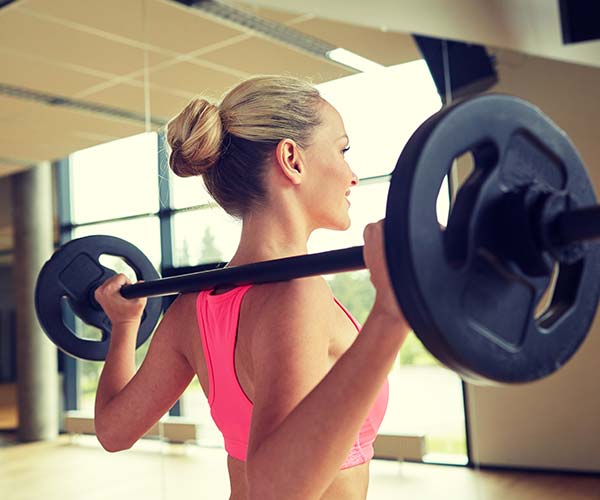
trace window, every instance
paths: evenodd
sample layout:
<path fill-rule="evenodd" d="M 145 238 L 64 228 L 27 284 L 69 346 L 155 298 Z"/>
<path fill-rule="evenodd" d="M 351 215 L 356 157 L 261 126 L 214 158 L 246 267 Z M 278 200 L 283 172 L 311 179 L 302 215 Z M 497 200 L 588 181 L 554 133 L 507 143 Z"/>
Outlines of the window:
<path fill-rule="evenodd" d="M 158 185 L 157 134 L 140 134 L 74 153 L 70 158 L 70 221 L 62 221 L 63 225 L 70 228 L 72 238 L 98 234 L 115 236 L 133 243 L 146 255 L 158 270 L 161 264 L 161 246 L 159 220 L 156 214 L 159 206 Z M 102 367 L 102 363 L 78 360 L 79 390 L 77 405 L 78 409 L 92 413 L 99 375 Z M 101 256 L 101 263 L 119 272 L 123 272 L 135 282 L 135 275 L 122 259 L 111 256 Z M 90 339 L 101 339 L 101 331 L 76 319 L 76 331 L 80 337 Z M 149 341 L 135 353 L 138 364 L 142 361 L 148 346 Z"/>
<path fill-rule="evenodd" d="M 359 179 L 371 178 L 391 173 L 406 142 L 419 125 L 440 108 L 441 103 L 426 65 L 424 61 L 415 61 L 386 69 L 344 77 L 318 86 L 323 97 L 336 107 L 341 113 L 349 136 L 351 149 L 345 156 Z"/>
<path fill-rule="evenodd" d="M 157 143 L 156 134 L 148 133 L 118 140 L 74 153 L 70 156 L 71 172 L 71 195 L 72 221 L 77 224 L 101 220 L 113 219 L 132 215 L 154 213 L 158 210 L 159 202 L 157 176 Z"/>
<path fill-rule="evenodd" d="M 82 226 L 75 226 L 73 230 L 73 238 L 77 238 L 92 235 L 111 235 L 128 241 L 138 247 L 149 259 L 158 270 L 160 268 L 161 256 L 159 221 L 155 215 L 142 218 L 129 220 L 117 220 Z"/>
<path fill-rule="evenodd" d="M 240 240 L 241 228 L 241 223 L 230 216 L 217 205 L 207 205 L 202 208 L 176 213 L 173 218 L 174 266 L 192 266 L 201 264 L 212 263 L 230 260 L 234 253 Z"/>
<path fill-rule="evenodd" d="M 207 191 L 203 181 L 201 177 L 192 177 L 182 178 L 175 175 L 169 169 L 169 182 L 171 187 L 172 197 L 171 204 L 173 209 L 180 209 L 209 204 L 216 204 Z"/>

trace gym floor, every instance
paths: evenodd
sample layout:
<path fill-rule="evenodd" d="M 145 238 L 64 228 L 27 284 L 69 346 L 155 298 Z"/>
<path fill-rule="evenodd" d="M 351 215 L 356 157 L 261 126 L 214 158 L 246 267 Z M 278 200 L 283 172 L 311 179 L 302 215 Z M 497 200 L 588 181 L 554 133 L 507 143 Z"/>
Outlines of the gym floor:
<path fill-rule="evenodd" d="M 226 456 L 223 450 L 203 448 L 193 445 L 174 445 L 148 440 L 140 441 L 132 450 L 115 454 L 106 453 L 92 436 L 61 436 L 57 441 L 15 445 L 11 444 L 11 435 L 0 435 L 0 493 L 3 500 L 89 500 L 110 498 L 114 500 L 171 500 L 185 498 L 207 499 L 228 498 L 229 489 L 226 468 Z M 600 477 L 564 474 L 472 470 L 464 467 L 441 466 L 374 460 L 371 465 L 371 483 L 368 499 L 469 500 L 527 500 L 540 499 L 583 500 L 600 499 Z"/>

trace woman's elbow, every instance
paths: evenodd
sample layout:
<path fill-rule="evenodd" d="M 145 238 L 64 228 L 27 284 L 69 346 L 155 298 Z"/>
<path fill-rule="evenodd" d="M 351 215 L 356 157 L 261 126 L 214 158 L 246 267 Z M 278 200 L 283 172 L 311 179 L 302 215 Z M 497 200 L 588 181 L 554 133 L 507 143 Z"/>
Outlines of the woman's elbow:
<path fill-rule="evenodd" d="M 102 448 L 106 451 L 110 453 L 114 453 L 127 450 L 131 448 L 131 445 L 121 445 L 117 443 L 112 443 L 108 441 L 103 440 L 98 437 L 98 440 L 102 446 Z"/>
<path fill-rule="evenodd" d="M 121 438 L 109 429 L 104 428 L 95 420 L 95 430 L 96 436 L 103 449 L 110 453 L 114 453 L 127 450 L 131 448 L 133 444 Z"/>

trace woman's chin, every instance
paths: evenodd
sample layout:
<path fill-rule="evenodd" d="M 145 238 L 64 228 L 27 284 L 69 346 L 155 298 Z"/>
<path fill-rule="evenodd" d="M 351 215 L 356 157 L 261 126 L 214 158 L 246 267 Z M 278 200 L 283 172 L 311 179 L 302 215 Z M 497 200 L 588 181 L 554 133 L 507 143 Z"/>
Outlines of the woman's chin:
<path fill-rule="evenodd" d="M 341 220 L 334 223 L 330 223 L 325 225 L 321 225 L 320 227 L 321 229 L 325 229 L 337 231 L 345 231 L 349 229 L 351 225 L 351 223 L 349 219 L 345 221 Z"/>
<path fill-rule="evenodd" d="M 349 229 L 351 225 L 351 221 L 349 217 L 347 215 L 345 220 L 341 220 L 339 224 L 337 225 L 336 230 L 343 231 L 345 231 Z"/>
<path fill-rule="evenodd" d="M 320 228 L 325 229 L 340 231 L 344 231 L 349 229 L 351 225 L 351 220 L 347 211 L 345 213 L 341 213 L 335 218 L 330 218 L 326 221 L 322 221 L 322 222 L 319 226 Z"/>

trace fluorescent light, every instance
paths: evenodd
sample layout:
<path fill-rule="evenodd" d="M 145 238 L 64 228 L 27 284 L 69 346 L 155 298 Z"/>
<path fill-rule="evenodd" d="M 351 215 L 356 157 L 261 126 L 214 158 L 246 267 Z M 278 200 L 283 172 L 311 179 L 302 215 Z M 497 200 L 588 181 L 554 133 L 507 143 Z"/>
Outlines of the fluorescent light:
<path fill-rule="evenodd" d="M 343 48 L 337 48 L 327 52 L 326 55 L 329 59 L 363 72 L 383 69 L 384 66 L 354 53 Z"/>

